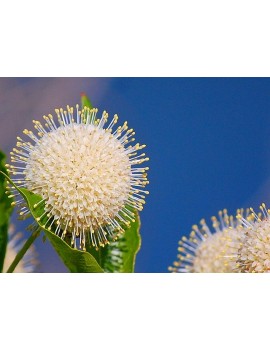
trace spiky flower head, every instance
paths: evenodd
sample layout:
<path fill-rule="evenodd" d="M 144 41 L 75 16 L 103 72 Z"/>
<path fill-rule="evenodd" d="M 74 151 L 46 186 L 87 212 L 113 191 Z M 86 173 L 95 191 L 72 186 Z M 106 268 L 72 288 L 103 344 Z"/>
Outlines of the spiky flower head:
<path fill-rule="evenodd" d="M 256 214 L 251 207 L 251 214 L 248 219 L 243 218 L 239 215 L 239 220 L 241 220 L 243 225 L 245 228 L 245 234 L 242 238 L 240 247 L 238 251 L 237 260 L 237 271 L 244 273 L 270 273 L 270 216 L 269 214 L 270 210 L 266 208 L 266 204 L 262 204 L 260 207 L 261 212 Z"/>
<path fill-rule="evenodd" d="M 127 122 L 115 129 L 118 118 L 116 114 L 105 128 L 108 118 L 108 114 L 105 110 L 99 120 L 97 116 L 97 109 L 91 109 L 84 107 L 81 112 L 77 104 L 74 112 L 72 107 L 67 106 L 67 111 L 56 109 L 57 122 L 51 114 L 44 116 L 45 126 L 38 121 L 33 120 L 37 134 L 25 129 L 24 133 L 32 141 L 23 141 L 19 136 L 17 146 L 11 153 L 11 161 L 18 165 L 9 167 L 9 171 L 13 176 L 14 183 L 31 191 L 41 196 L 43 201 L 34 206 L 45 205 L 45 210 L 39 220 L 46 218 L 45 226 L 63 238 L 68 234 L 72 239 L 71 244 L 76 248 L 76 238 L 79 238 L 80 248 L 85 249 L 86 237 L 92 246 L 98 247 L 108 243 L 108 236 L 115 238 L 123 229 L 123 225 L 127 225 L 135 219 L 132 209 L 142 210 L 145 196 L 149 191 L 142 190 L 148 182 L 146 173 L 148 167 L 138 167 L 142 162 L 149 160 L 140 151 L 146 145 L 133 144 L 135 131 L 128 128 Z M 23 207 L 21 214 L 28 214 L 28 209 Z"/>
<path fill-rule="evenodd" d="M 177 256 L 178 260 L 174 262 L 172 267 L 168 267 L 171 272 L 200 273 L 224 273 L 235 272 L 236 261 L 236 257 L 240 242 L 244 229 L 240 220 L 233 216 L 229 216 L 226 209 L 219 212 L 219 221 L 214 215 L 212 218 L 212 225 L 214 229 L 214 232 L 211 231 L 203 218 L 200 222 L 200 228 L 196 225 L 193 226 L 189 238 L 184 236 L 179 242 L 179 255 Z M 236 215 L 243 214 L 243 210 L 238 210 Z"/>
<path fill-rule="evenodd" d="M 19 250 L 23 244 L 23 237 L 22 233 L 15 231 L 15 226 L 10 223 L 8 233 L 9 238 L 7 246 L 6 251 L 3 268 L 3 272 L 7 272 L 9 267 L 14 260 Z M 14 273 L 30 273 L 35 271 L 38 264 L 37 258 L 37 254 L 34 247 L 32 245 L 24 256 L 19 262 L 14 270 Z"/>

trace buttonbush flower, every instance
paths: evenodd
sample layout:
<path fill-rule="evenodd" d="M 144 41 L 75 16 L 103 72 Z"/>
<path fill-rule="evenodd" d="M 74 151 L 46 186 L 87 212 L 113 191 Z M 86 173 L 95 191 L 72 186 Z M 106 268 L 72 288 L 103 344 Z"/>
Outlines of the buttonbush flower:
<path fill-rule="evenodd" d="M 240 221 L 241 220 L 227 214 L 227 209 L 219 212 L 219 220 L 214 216 L 212 219 L 212 224 L 215 231 L 213 233 L 207 225 L 203 218 L 200 223 L 201 227 L 200 228 L 196 225 L 193 226 L 189 238 L 184 236 L 179 242 L 179 255 L 177 256 L 178 260 L 174 262 L 172 267 L 168 267 L 171 272 L 202 273 L 218 273 L 235 272 L 237 252 L 240 245 L 240 240 L 244 232 L 244 229 Z M 243 216 L 243 209 L 237 211 L 237 215 Z M 248 211 L 245 215 L 248 216 Z"/>
<path fill-rule="evenodd" d="M 245 228 L 245 234 L 241 241 L 241 245 L 238 252 L 237 259 L 237 268 L 239 272 L 248 273 L 270 273 L 270 222 L 269 209 L 267 209 L 265 204 L 260 205 L 261 212 L 259 213 L 257 215 L 251 207 L 251 215 L 248 220 L 239 216 L 239 218 Z"/>
<path fill-rule="evenodd" d="M 9 236 L 9 240 L 7 246 L 4 262 L 3 268 L 3 272 L 6 272 L 11 264 L 14 260 L 23 243 L 22 237 L 23 239 L 22 233 L 18 232 L 17 234 L 15 231 L 15 226 L 12 224 L 10 224 L 8 232 Z M 37 253 L 32 245 L 27 252 L 17 265 L 13 273 L 30 273 L 35 271 L 38 263 L 37 258 Z"/>
<path fill-rule="evenodd" d="M 142 210 L 145 196 L 148 192 L 143 189 L 148 182 L 146 172 L 149 167 L 139 167 L 141 163 L 149 160 L 141 151 L 146 145 L 134 144 L 134 130 L 128 128 L 127 122 L 117 128 L 115 128 L 119 116 L 115 115 L 108 125 L 108 114 L 105 110 L 100 119 L 96 118 L 98 110 L 85 107 L 80 111 L 77 104 L 75 110 L 68 106 L 66 112 L 62 109 L 56 109 L 56 119 L 50 114 L 44 117 L 45 125 L 38 121 L 33 121 L 37 133 L 24 129 L 24 134 L 31 140 L 25 141 L 18 137 L 17 147 L 11 153 L 11 159 L 16 165 L 7 165 L 15 185 L 26 188 L 42 197 L 42 201 L 34 206 L 45 205 L 45 211 L 38 220 L 46 220 L 44 226 L 53 231 L 63 239 L 68 235 L 72 238 L 71 243 L 76 249 L 76 238 L 79 238 L 80 248 L 85 249 L 86 236 L 93 247 L 103 246 L 109 242 L 108 237 L 115 239 L 123 230 L 123 226 L 127 225 L 134 220 L 133 209 Z M 13 202 L 22 205 L 21 216 L 30 213 L 21 200 Z M 13 189 L 15 196 L 17 189 Z"/>

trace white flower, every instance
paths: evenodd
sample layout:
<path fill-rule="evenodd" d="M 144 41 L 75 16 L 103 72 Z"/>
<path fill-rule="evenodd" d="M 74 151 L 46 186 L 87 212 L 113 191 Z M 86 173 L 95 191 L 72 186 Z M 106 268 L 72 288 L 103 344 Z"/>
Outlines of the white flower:
<path fill-rule="evenodd" d="M 196 225 L 193 226 L 189 238 L 183 237 L 179 244 L 178 251 L 181 253 L 177 256 L 178 260 L 174 262 L 172 267 L 168 267 L 171 272 L 202 273 L 219 273 L 236 272 L 236 259 L 241 237 L 244 233 L 244 229 L 240 221 L 236 218 L 227 214 L 227 209 L 219 212 L 219 222 L 216 217 L 212 217 L 212 223 L 215 230 L 213 234 L 206 224 L 205 220 L 201 220 L 201 229 Z M 243 210 L 238 210 L 236 214 L 243 214 Z"/>
<path fill-rule="evenodd" d="M 238 252 L 237 261 L 237 268 L 239 272 L 248 273 L 270 273 L 270 221 L 269 210 L 266 209 L 266 205 L 262 204 L 259 209 L 263 212 L 256 214 L 252 208 L 251 209 L 252 213 L 247 222 L 244 218 L 240 218 L 240 219 L 245 227 L 245 234 L 241 241 L 241 245 Z"/>
<path fill-rule="evenodd" d="M 85 249 L 86 236 L 94 247 L 102 246 L 108 243 L 108 236 L 116 237 L 122 230 L 122 225 L 134 220 L 134 214 L 128 207 L 139 210 L 143 209 L 145 194 L 149 193 L 143 189 L 148 182 L 146 172 L 148 168 L 137 167 L 143 162 L 149 160 L 142 154 L 136 155 L 145 145 L 127 145 L 134 141 L 134 129 L 128 129 L 127 122 L 113 130 L 118 118 L 116 114 L 106 128 L 105 125 L 109 115 L 104 111 L 100 120 L 96 118 L 97 109 L 84 108 L 80 112 L 77 104 L 76 109 L 76 116 L 73 115 L 73 108 L 67 107 L 67 112 L 62 109 L 56 110 L 58 125 L 52 115 L 44 116 L 45 126 L 37 121 L 33 121 L 38 135 L 24 129 L 25 134 L 30 138 L 32 142 L 26 142 L 18 137 L 17 149 L 13 149 L 11 160 L 19 165 L 9 167 L 10 173 L 18 177 L 13 177 L 13 181 L 19 186 L 24 187 L 42 196 L 45 206 L 45 211 L 38 220 L 47 216 L 45 226 L 63 238 L 67 234 L 72 237 L 72 245 L 76 246 L 76 238 L 79 238 L 80 248 Z M 23 209 L 21 215 L 28 213 L 28 209 Z"/>
<path fill-rule="evenodd" d="M 3 268 L 3 272 L 6 272 L 11 264 L 14 260 L 18 252 L 22 246 L 23 242 L 22 237 L 23 239 L 22 233 L 15 233 L 15 228 L 13 224 L 10 224 L 8 232 L 9 240 L 7 245 Z M 35 251 L 34 246 L 31 246 L 24 256 L 19 262 L 14 271 L 14 273 L 30 273 L 35 271 L 37 265 L 37 261 L 36 257 L 37 255 Z"/>

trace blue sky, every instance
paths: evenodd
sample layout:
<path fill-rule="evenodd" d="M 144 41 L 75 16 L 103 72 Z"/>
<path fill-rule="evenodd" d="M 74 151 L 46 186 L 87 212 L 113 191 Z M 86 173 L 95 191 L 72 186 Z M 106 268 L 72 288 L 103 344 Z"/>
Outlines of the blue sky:
<path fill-rule="evenodd" d="M 84 91 L 92 100 L 93 104 L 101 110 L 106 109 L 111 116 L 117 112 L 121 121 L 127 120 L 136 133 L 136 141 L 147 144 L 146 151 L 150 158 L 149 185 L 150 194 L 141 216 L 142 224 L 142 248 L 137 257 L 136 272 L 167 272 L 167 268 L 177 256 L 177 243 L 181 236 L 189 233 L 191 226 L 204 217 L 207 221 L 221 209 L 226 208 L 233 214 L 238 207 L 252 206 L 256 208 L 263 200 L 270 205 L 270 154 L 269 150 L 270 114 L 270 79 L 266 78 L 89 78 L 49 79 L 35 78 L 33 79 L 0 79 L 1 123 L 0 137 L 1 147 L 7 152 L 11 149 L 20 130 L 31 127 L 31 121 L 51 112 L 54 108 L 67 104 L 75 104 L 79 99 L 80 92 Z M 37 245 L 41 263 L 41 271 L 64 271 L 63 266 L 47 243 L 43 244 L 40 239 Z M 18 227 L 24 228 L 21 222 Z"/>

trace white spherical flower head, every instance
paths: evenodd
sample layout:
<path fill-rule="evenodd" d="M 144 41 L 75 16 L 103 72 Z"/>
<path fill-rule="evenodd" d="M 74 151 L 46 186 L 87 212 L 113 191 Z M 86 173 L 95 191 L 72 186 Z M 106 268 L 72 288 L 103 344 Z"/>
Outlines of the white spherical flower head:
<path fill-rule="evenodd" d="M 45 206 L 45 212 L 39 219 L 45 216 L 46 220 L 45 226 L 63 238 L 68 234 L 72 237 L 72 245 L 76 246 L 76 238 L 79 238 L 80 248 L 84 249 L 87 238 L 92 246 L 98 247 L 108 243 L 108 236 L 116 237 L 123 230 L 122 225 L 134 220 L 134 213 L 130 209 L 142 210 L 145 196 L 148 192 L 143 189 L 148 182 L 146 172 L 149 169 L 136 166 L 149 159 L 143 154 L 137 154 L 145 145 L 130 145 L 134 140 L 134 129 L 128 129 L 127 122 L 117 128 L 113 128 L 119 118 L 115 115 L 107 127 L 108 114 L 104 111 L 101 118 L 97 119 L 97 109 L 84 108 L 80 112 L 77 104 L 75 116 L 73 114 L 73 108 L 67 107 L 67 112 L 62 109 L 56 111 L 58 122 L 57 124 L 52 115 L 44 116 L 45 126 L 37 121 L 33 121 L 39 135 L 25 129 L 24 133 L 33 141 L 28 143 L 18 137 L 17 149 L 13 149 L 11 156 L 13 162 L 20 163 L 18 167 L 10 166 L 10 174 L 20 176 L 12 180 L 19 186 L 23 186 L 42 196 Z"/>
<path fill-rule="evenodd" d="M 14 260 L 23 244 L 23 237 L 21 232 L 15 233 L 15 226 L 10 223 L 8 232 L 9 240 L 7 246 L 6 251 L 3 268 L 3 272 L 7 272 L 7 271 L 11 264 Z M 30 273 L 35 272 L 38 264 L 37 255 L 34 246 L 31 246 L 30 248 L 24 256 L 19 262 L 14 270 L 14 273 Z"/>
<path fill-rule="evenodd" d="M 246 273 L 270 273 L 270 221 L 269 210 L 267 210 L 266 205 L 262 204 L 260 207 L 261 211 L 257 215 L 251 207 L 251 214 L 247 220 L 240 218 L 245 226 L 245 234 L 241 241 L 241 245 L 238 251 L 237 262 L 237 267 L 239 272 Z"/>
<path fill-rule="evenodd" d="M 172 267 L 168 267 L 171 272 L 186 273 L 227 273 L 236 271 L 236 259 L 241 237 L 244 233 L 244 229 L 240 221 L 236 218 L 227 214 L 227 210 L 219 211 L 219 222 L 216 217 L 212 217 L 212 221 L 215 232 L 212 233 L 204 220 L 200 220 L 201 228 L 196 225 L 193 226 L 189 238 L 183 236 L 179 244 L 178 251 L 181 253 L 177 256 L 178 260 L 174 262 Z M 243 213 L 243 210 L 238 210 L 238 214 Z"/>

